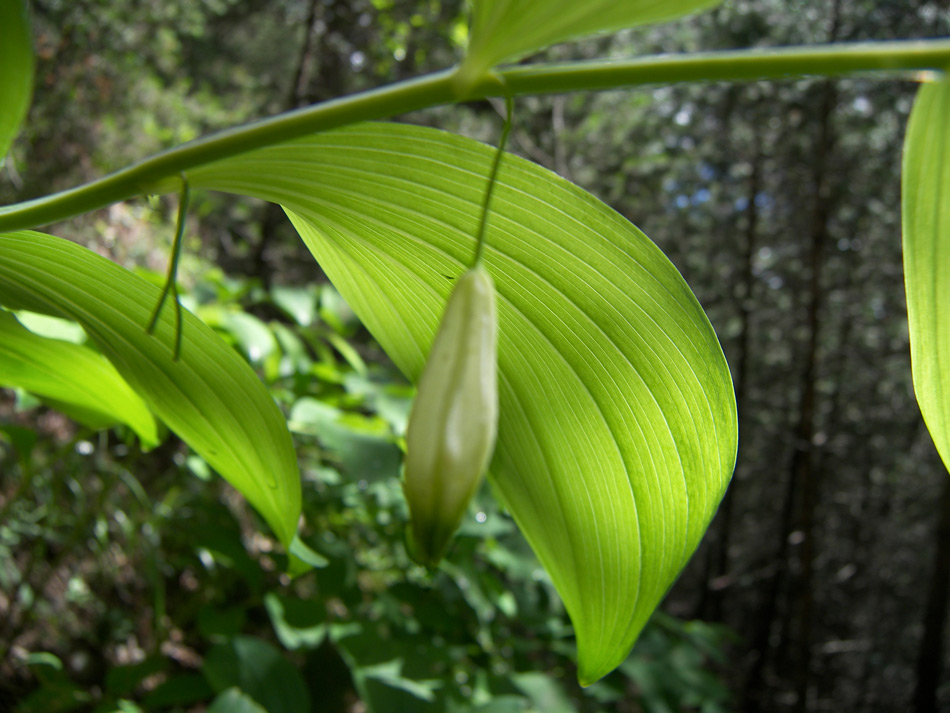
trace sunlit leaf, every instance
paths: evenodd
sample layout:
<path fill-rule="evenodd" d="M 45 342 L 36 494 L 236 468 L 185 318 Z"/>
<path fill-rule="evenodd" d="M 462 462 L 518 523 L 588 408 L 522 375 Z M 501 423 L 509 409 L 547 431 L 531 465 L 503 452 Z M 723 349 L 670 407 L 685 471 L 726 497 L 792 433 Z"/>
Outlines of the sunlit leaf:
<path fill-rule="evenodd" d="M 81 421 L 94 428 L 123 423 L 132 428 L 140 438 L 144 448 L 151 448 L 158 444 L 157 426 L 154 418 L 140 397 L 133 391 L 107 359 L 89 348 L 63 341 L 40 336 L 24 328 L 11 313 L 0 311 L 0 386 L 19 387 L 37 395 L 64 404 L 68 413 L 70 406 L 76 407 L 75 415 L 85 417 Z"/>
<path fill-rule="evenodd" d="M 29 107 L 33 87 L 34 59 L 32 47 L 32 39 L 25 0 L 1 0 L 0 5 L 0 164 L 2 164 L 12 142 L 17 133 Z"/>
<path fill-rule="evenodd" d="M 80 324 L 122 376 L 160 418 L 252 503 L 287 547 L 295 533 L 300 509 L 300 482 L 293 445 L 282 414 L 250 367 L 207 326 L 188 312 L 184 312 L 182 359 L 174 361 L 175 324 L 174 311 L 170 306 L 164 312 L 153 337 L 144 331 L 160 289 L 117 265 L 69 241 L 35 232 L 0 233 L 0 304 L 69 318 Z"/>
<path fill-rule="evenodd" d="M 950 81 L 922 84 L 911 114 L 905 142 L 902 179 L 903 255 L 913 378 L 916 396 L 922 415 L 945 465 L 950 469 Z"/>
<path fill-rule="evenodd" d="M 275 304 L 294 319 L 299 325 L 308 326 L 313 322 L 317 314 L 317 297 L 316 292 L 313 288 L 275 286 L 271 291 L 271 296 Z"/>
<path fill-rule="evenodd" d="M 495 280 L 498 298 L 500 415 L 497 447 L 489 475 L 557 587 L 572 618 L 578 640 L 580 681 L 589 684 L 622 662 L 643 625 L 698 544 L 722 496 L 733 469 L 737 439 L 735 401 L 729 372 L 713 329 L 682 277 L 654 244 L 626 220 L 588 194 L 534 164 L 509 156 L 501 166 L 483 261 Z M 324 270 L 396 364 L 414 381 L 418 378 L 452 284 L 471 262 L 480 208 L 493 150 L 479 143 L 431 129 L 388 124 L 363 125 L 246 154 L 190 173 L 191 184 L 257 196 L 283 204 Z"/>
<path fill-rule="evenodd" d="M 463 67 L 463 74 L 476 79 L 483 72 L 500 63 L 566 40 L 592 34 L 674 19 L 683 15 L 718 4 L 722 0 L 473 0 L 470 41 Z"/>
<path fill-rule="evenodd" d="M 77 344 L 83 344 L 88 340 L 81 326 L 72 321 L 28 311 L 18 311 L 16 315 L 17 320 L 30 331 L 41 336 Z"/>

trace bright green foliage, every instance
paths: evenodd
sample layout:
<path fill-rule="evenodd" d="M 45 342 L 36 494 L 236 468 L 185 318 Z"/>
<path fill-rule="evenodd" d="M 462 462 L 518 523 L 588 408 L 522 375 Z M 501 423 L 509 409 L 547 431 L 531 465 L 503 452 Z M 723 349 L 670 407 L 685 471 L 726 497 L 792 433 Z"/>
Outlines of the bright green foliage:
<path fill-rule="evenodd" d="M 88 250 L 62 239 L 34 232 L 0 234 L 0 304 L 70 318 L 81 324 L 122 376 L 160 418 L 235 487 L 258 509 L 286 547 L 295 534 L 300 508 L 300 486 L 295 454 L 284 418 L 259 379 L 238 354 L 195 317 L 184 312 L 185 344 L 179 361 L 173 360 L 175 311 L 166 308 L 153 336 L 146 334 L 145 327 L 160 291 L 156 286 Z"/>
<path fill-rule="evenodd" d="M 472 4 L 471 38 L 462 70 L 464 76 L 475 80 L 485 71 L 500 63 L 563 41 L 599 32 L 613 31 L 638 25 L 668 20 L 718 4 L 719 0 L 561 0 L 540 2 L 536 0 L 475 0 Z"/>
<path fill-rule="evenodd" d="M 705 707 L 723 660 L 721 644 L 688 636 L 683 623 L 671 628 L 667 617 L 655 615 L 622 668 L 583 692 L 564 672 L 572 670 L 569 622 L 549 580 L 513 524 L 486 487 L 478 491 L 444 564 L 432 574 L 411 566 L 402 543 L 408 516 L 400 479 L 400 453 L 394 442 L 405 430 L 410 390 L 389 366 L 372 364 L 364 375 L 326 345 L 324 330 L 267 320 L 264 324 L 276 333 L 291 329 L 312 357 L 288 359 L 298 348 L 282 338 L 283 356 L 271 355 L 280 365 L 268 389 L 281 405 L 294 408 L 300 430 L 296 440 L 306 496 L 300 533 L 324 557 L 323 566 L 287 583 L 280 556 L 247 548 L 244 504 L 222 502 L 220 480 L 199 480 L 186 472 L 207 472 L 198 454 L 156 469 L 156 463 L 167 451 L 145 457 L 114 442 L 93 440 L 94 453 L 84 455 L 73 448 L 50 460 L 51 436 L 41 433 L 32 454 L 30 494 L 16 499 L 0 533 L 0 589 L 16 592 L 17 552 L 33 551 L 36 510 L 50 513 L 42 524 L 48 540 L 80 542 L 71 551 L 85 563 L 72 582 L 89 584 L 85 596 L 66 605 L 38 598 L 31 614 L 50 622 L 44 644 L 51 652 L 70 651 L 104 621 L 115 622 L 100 645 L 105 654 L 125 645 L 124 632 L 168 616 L 167 630 L 188 632 L 188 642 L 212 664 L 196 670 L 158 652 L 130 665 L 110 665 L 98 695 L 66 666 L 55 676 L 45 676 L 28 712 L 58 713 L 51 701 L 83 700 L 89 709 L 124 710 L 120 699 L 133 700 L 145 711 L 190 710 L 203 706 L 275 705 L 269 689 L 298 690 L 287 703 L 300 706 L 299 686 L 289 668 L 301 671 L 312 710 L 346 711 L 345 698 L 357 695 L 369 713 L 522 713 L 560 709 L 593 713 L 639 704 L 644 710 L 663 710 L 655 700 L 676 711 L 696 702 L 697 682 L 712 681 L 701 690 Z M 186 304 L 268 314 L 276 296 L 201 263 Z M 117 606 L 113 590 L 101 584 L 115 578 L 115 551 L 128 553 L 123 576 L 135 576 L 134 601 Z M 340 297 L 328 286 L 322 288 L 317 312 L 328 317 Z M 4 459 L 0 468 L 11 483 L 21 482 L 24 472 L 14 459 Z M 280 684 L 264 687 L 254 674 L 271 669 Z M 360 348 L 370 356 L 377 348 L 359 332 Z M 192 575 L 198 582 L 192 590 L 176 583 Z M 94 495 L 75 503 L 71 494 L 79 489 Z M 40 565 L 30 581 L 44 576 Z"/>
<path fill-rule="evenodd" d="M 34 66 L 34 58 L 32 48 L 32 41 L 25 0 L 3 0 L 0 4 L 0 164 L 1 164 L 28 110 L 32 93 Z"/>
<path fill-rule="evenodd" d="M 914 387 L 922 415 L 945 465 L 950 469 L 950 80 L 921 85 L 911 116 L 906 136 L 902 178 L 903 259 Z"/>
<path fill-rule="evenodd" d="M 499 430 L 490 477 L 552 578 L 571 615 L 578 641 L 580 681 L 589 685 L 623 661 L 643 625 L 697 545 L 720 500 L 733 470 L 737 437 L 735 403 L 729 372 L 714 332 L 682 277 L 649 239 L 626 220 L 588 194 L 534 164 L 509 156 L 499 172 L 483 263 L 496 282 L 498 306 Z M 471 140 L 424 128 L 388 124 L 359 126 L 246 154 L 190 173 L 191 184 L 261 197 L 283 204 L 317 260 L 396 364 L 413 380 L 418 379 L 454 280 L 470 263 L 492 149 Z"/>
<path fill-rule="evenodd" d="M 141 398 L 135 393 L 106 359 L 87 347 L 36 335 L 21 325 L 12 314 L 0 310 L 0 385 L 22 388 L 46 399 L 69 415 L 93 428 L 101 428 L 120 423 L 129 425 L 140 438 L 146 450 L 158 444 L 157 423 Z"/>

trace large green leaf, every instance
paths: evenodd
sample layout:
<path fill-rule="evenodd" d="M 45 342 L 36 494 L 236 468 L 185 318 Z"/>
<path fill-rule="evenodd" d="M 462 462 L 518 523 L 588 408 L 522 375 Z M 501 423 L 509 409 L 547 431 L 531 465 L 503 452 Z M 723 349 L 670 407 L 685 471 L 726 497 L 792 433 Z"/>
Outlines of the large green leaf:
<path fill-rule="evenodd" d="M 737 437 L 735 403 L 730 375 L 715 334 L 687 284 L 658 248 L 628 221 L 582 190 L 529 162 L 508 155 L 501 166 L 483 261 L 497 284 L 500 427 L 490 477 L 554 581 L 573 620 L 578 640 L 580 681 L 590 683 L 620 664 L 649 616 L 693 552 L 714 513 L 733 470 Z M 190 173 L 191 183 L 281 202 L 324 270 L 397 365 L 414 381 L 418 378 L 454 279 L 469 265 L 493 149 L 479 143 L 431 129 L 388 124 L 353 127 L 245 154 Z"/>
<path fill-rule="evenodd" d="M 463 75 L 474 79 L 497 64 L 563 41 L 599 32 L 614 31 L 633 26 L 668 20 L 718 4 L 722 0 L 473 0 L 469 48 L 463 66 Z"/>
<path fill-rule="evenodd" d="M 0 233 L 0 304 L 69 318 L 81 324 L 122 376 L 160 418 L 235 487 L 259 510 L 285 546 L 289 546 L 296 530 L 301 504 L 299 476 L 293 446 L 284 418 L 261 382 L 238 354 L 197 318 L 183 310 L 184 343 L 180 360 L 174 361 L 175 326 L 174 309 L 167 306 L 152 337 L 144 330 L 159 294 L 158 287 L 88 250 L 62 239 L 37 232 Z"/>
<path fill-rule="evenodd" d="M 32 48 L 32 39 L 25 0 L 0 0 L 0 164 L 1 164 L 28 110 L 33 87 L 34 59 Z"/>
<path fill-rule="evenodd" d="M 298 669 L 281 655 L 280 651 L 270 643 L 251 636 L 237 636 L 210 649 L 204 659 L 203 672 L 208 681 L 216 691 L 225 691 L 232 687 L 237 687 L 248 695 L 268 713 L 310 713 L 310 703 L 305 683 Z M 222 711 L 233 710 L 221 707 Z"/>
<path fill-rule="evenodd" d="M 950 80 L 922 84 L 910 117 L 905 143 L 902 178 L 903 254 L 913 377 L 916 396 L 922 415 L 945 465 L 950 469 Z"/>
<path fill-rule="evenodd" d="M 156 421 L 144 403 L 103 356 L 86 347 L 37 335 L 23 327 L 12 314 L 0 310 L 0 385 L 20 388 L 62 404 L 66 412 L 76 409 L 73 413 L 89 426 L 100 427 L 121 423 L 127 424 L 137 433 L 146 449 L 158 444 Z"/>

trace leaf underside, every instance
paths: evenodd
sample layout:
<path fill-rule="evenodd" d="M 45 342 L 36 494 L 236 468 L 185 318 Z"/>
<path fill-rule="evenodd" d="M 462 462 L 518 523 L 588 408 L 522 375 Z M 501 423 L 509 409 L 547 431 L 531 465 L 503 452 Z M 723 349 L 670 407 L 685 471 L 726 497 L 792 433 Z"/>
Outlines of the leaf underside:
<path fill-rule="evenodd" d="M 914 389 L 921 412 L 945 466 L 950 470 L 950 80 L 924 84 L 920 87 L 910 119 L 905 141 L 902 176 L 903 256 Z"/>
<path fill-rule="evenodd" d="M 588 685 L 624 660 L 637 635 L 697 545 L 722 496 L 733 469 L 737 439 L 735 403 L 730 375 L 716 336 L 684 280 L 656 246 L 628 221 L 582 190 L 530 162 L 508 155 L 501 168 L 492 205 L 484 262 L 495 281 L 498 296 L 500 422 L 490 477 L 557 587 L 572 618 L 578 640 L 580 681 Z M 493 150 L 477 142 L 431 129 L 393 124 L 367 124 L 263 149 L 202 168 L 189 175 L 192 185 L 255 196 L 282 204 L 318 262 L 393 360 L 412 381 L 418 378 L 453 282 L 471 262 L 480 207 Z"/>
<path fill-rule="evenodd" d="M 499 63 L 512 60 L 554 44 L 596 33 L 614 31 L 635 26 L 670 20 L 718 4 L 721 0 L 548 0 L 541 2 L 530 0 L 475 0 L 472 4 L 471 38 L 463 66 L 464 71 L 476 76 Z"/>
<path fill-rule="evenodd" d="M 153 416 L 139 396 L 135 393 L 106 359 L 87 347 L 37 335 L 22 326 L 12 314 L 0 310 L 0 386 L 19 387 L 39 396 L 55 401 L 68 413 L 81 418 L 88 425 L 94 428 L 121 423 L 128 425 L 136 432 L 146 450 L 158 444 L 157 426 Z"/>
<path fill-rule="evenodd" d="M 26 231 L 0 234 L 0 305 L 68 318 L 78 322 L 148 407 L 252 503 L 288 548 L 295 533 L 301 505 L 299 474 L 293 445 L 282 414 L 259 379 L 238 354 L 197 318 L 183 309 L 184 344 L 180 360 L 174 361 L 175 329 L 174 308 L 165 308 L 153 336 L 144 331 L 160 292 L 159 288 L 91 251 L 63 239 L 39 233 Z"/>

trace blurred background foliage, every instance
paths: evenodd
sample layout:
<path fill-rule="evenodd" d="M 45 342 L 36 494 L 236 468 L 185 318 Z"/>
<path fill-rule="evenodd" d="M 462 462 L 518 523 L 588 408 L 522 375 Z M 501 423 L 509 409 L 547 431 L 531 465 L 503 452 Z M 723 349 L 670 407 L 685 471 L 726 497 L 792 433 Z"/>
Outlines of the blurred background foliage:
<path fill-rule="evenodd" d="M 399 487 L 400 442 L 412 393 L 322 274 L 278 208 L 211 194 L 194 195 L 182 274 L 186 304 L 249 359 L 289 418 L 304 479 L 303 535 L 319 566 L 292 581 L 267 529 L 234 492 L 171 435 L 147 454 L 125 428 L 96 433 L 21 391 L 0 390 L 0 711 L 455 712 L 930 711 L 950 708 L 950 661 L 944 648 L 950 550 L 950 487 L 912 398 L 900 258 L 899 177 L 901 140 L 915 85 L 907 80 L 868 78 L 662 87 L 517 100 L 511 149 L 577 182 L 635 222 L 669 255 L 698 295 L 720 336 L 736 381 L 741 433 L 737 476 L 702 546 L 626 662 L 607 679 L 583 691 L 574 681 L 570 624 L 543 570 L 487 486 L 474 503 L 445 566 L 432 576 L 408 562 L 402 540 L 407 515 Z M 31 3 L 39 65 L 29 121 L 0 172 L 0 204 L 79 184 L 153 152 L 242 121 L 442 68 L 457 61 L 466 38 L 461 0 L 188 0 L 160 5 L 123 0 L 35 0 Z M 682 22 L 548 50 L 543 58 L 562 59 L 807 43 L 950 35 L 950 10 L 945 0 L 727 0 L 719 8 Z M 124 203 L 48 228 L 160 281 L 173 231 L 173 197 Z M 432 109 L 403 118 L 494 142 L 500 130 L 499 106 L 482 103 Z M 46 325 L 65 339 L 83 340 L 73 327 Z"/>

